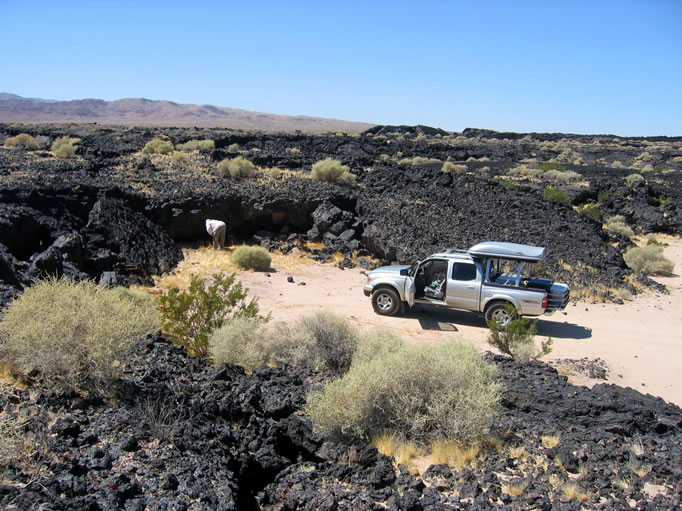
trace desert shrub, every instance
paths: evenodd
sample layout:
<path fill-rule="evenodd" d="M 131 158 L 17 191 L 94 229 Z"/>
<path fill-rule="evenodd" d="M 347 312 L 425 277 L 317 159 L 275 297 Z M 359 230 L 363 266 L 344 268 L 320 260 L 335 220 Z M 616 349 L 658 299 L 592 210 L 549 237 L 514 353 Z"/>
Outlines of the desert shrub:
<path fill-rule="evenodd" d="M 615 215 L 607 219 L 606 225 L 606 229 L 620 234 L 625 237 L 630 238 L 634 236 L 634 232 L 625 222 L 625 218 L 620 215 Z"/>
<path fill-rule="evenodd" d="M 581 174 L 573 171 L 569 171 L 549 170 L 544 173 L 543 178 L 544 179 L 552 181 L 559 183 L 564 183 L 578 180 L 582 178 Z"/>
<path fill-rule="evenodd" d="M 608 191 L 603 191 L 598 194 L 598 202 L 600 202 L 600 203 L 606 200 L 610 197 L 614 195 L 614 192 L 610 191 L 606 190 Z"/>
<path fill-rule="evenodd" d="M 187 155 L 183 152 L 177 151 L 172 154 L 172 159 L 177 162 L 181 162 L 187 160 Z"/>
<path fill-rule="evenodd" d="M 291 325 L 280 322 L 272 325 L 264 331 L 262 336 L 263 350 L 268 360 L 275 363 L 286 363 L 297 366 L 324 370 L 338 373 L 345 372 L 349 367 L 358 342 L 358 333 L 348 320 L 343 317 L 328 311 L 319 311 L 308 316 L 303 317 Z"/>
<path fill-rule="evenodd" d="M 601 222 L 603 218 L 603 212 L 599 208 L 598 204 L 585 204 L 579 207 L 580 213 L 584 214 L 592 218 L 596 221 Z"/>
<path fill-rule="evenodd" d="M 675 264 L 663 255 L 664 246 L 660 245 L 645 245 L 647 246 L 634 247 L 625 252 L 624 259 L 627 265 L 635 271 L 642 272 L 648 275 L 667 275 L 672 274 Z"/>
<path fill-rule="evenodd" d="M 564 171 L 564 166 L 562 163 L 554 161 L 549 161 L 541 164 L 538 167 L 545 172 L 553 170 L 558 171 Z"/>
<path fill-rule="evenodd" d="M 137 339 L 160 328 L 159 318 L 155 310 L 147 305 L 141 306 L 142 298 L 132 298 L 119 291 L 108 290 L 90 281 L 76 282 L 52 278 L 39 282 L 28 289 L 8 307 L 0 323 L 0 336 L 1 348 L 10 362 L 26 374 L 37 370 L 45 380 L 58 387 L 66 389 L 103 390 L 110 385 L 116 374 L 116 363 L 128 353 Z"/>
<path fill-rule="evenodd" d="M 327 158 L 314 164 L 311 171 L 311 178 L 318 181 L 333 183 L 350 186 L 355 184 L 356 176 L 350 172 L 348 166 L 342 165 L 340 161 L 331 158 Z"/>
<path fill-rule="evenodd" d="M 186 347 L 189 353 L 198 357 L 206 357 L 208 353 L 208 339 L 211 333 L 225 324 L 230 318 L 239 317 L 259 318 L 259 308 L 257 299 L 253 298 L 247 303 L 246 298 L 249 288 L 243 288 L 241 282 L 235 282 L 235 273 L 228 276 L 221 274 L 214 275 L 212 283 L 207 283 L 203 277 L 192 275 L 189 287 L 186 291 L 173 288 L 159 298 L 158 304 L 163 320 L 163 329 L 176 343 Z"/>
<path fill-rule="evenodd" d="M 182 144 L 178 144 L 176 149 L 179 151 L 186 152 L 196 151 L 207 152 L 213 150 L 215 147 L 215 142 L 209 138 L 205 140 L 191 140 Z"/>
<path fill-rule="evenodd" d="M 627 187 L 633 187 L 635 184 L 644 183 L 644 177 L 639 174 L 634 173 L 636 174 L 632 174 L 628 175 L 625 179 Z"/>
<path fill-rule="evenodd" d="M 172 142 L 164 140 L 156 138 L 146 143 L 142 151 L 143 154 L 166 154 L 170 153 L 175 150 Z"/>
<path fill-rule="evenodd" d="M 427 164 L 438 163 L 441 161 L 438 159 L 419 156 L 414 156 L 412 157 L 402 158 L 397 162 L 400 164 L 405 164 L 417 166 Z"/>
<path fill-rule="evenodd" d="M 613 168 L 616 168 L 621 169 L 625 168 L 625 166 L 621 161 L 617 160 L 611 164 L 612 169 Z"/>
<path fill-rule="evenodd" d="M 647 245 L 655 245 L 664 246 L 664 244 L 659 241 L 653 233 L 647 235 L 646 239 L 647 241 Z"/>
<path fill-rule="evenodd" d="M 238 143 L 232 143 L 227 147 L 228 152 L 233 152 L 231 153 L 238 152 L 240 149 L 240 147 Z"/>
<path fill-rule="evenodd" d="M 509 190 L 517 190 L 519 187 L 519 185 L 513 181 L 504 179 L 500 179 L 496 181 L 500 184 L 500 185 Z"/>
<path fill-rule="evenodd" d="M 572 200 L 569 194 L 562 190 L 550 187 L 546 187 L 543 192 L 543 198 L 549 200 L 570 204 Z"/>
<path fill-rule="evenodd" d="M 234 264 L 243 269 L 253 269 L 259 271 L 264 271 L 270 268 L 271 261 L 271 257 L 267 250 L 263 247 L 249 246 L 244 245 L 236 248 L 232 254 L 231 259 Z"/>
<path fill-rule="evenodd" d="M 281 177 L 282 173 L 281 169 L 274 167 L 276 168 L 273 168 L 269 169 L 268 174 L 272 179 L 278 179 Z"/>
<path fill-rule="evenodd" d="M 467 166 L 462 164 L 455 164 L 451 162 L 447 161 L 445 162 L 444 162 L 442 167 L 442 171 L 445 172 L 463 173 L 467 171 Z"/>
<path fill-rule="evenodd" d="M 31 134 L 22 133 L 12 137 L 8 137 L 5 141 L 4 146 L 8 148 L 22 147 L 27 150 L 36 150 L 39 148 L 39 144 Z"/>
<path fill-rule="evenodd" d="M 271 362 L 264 347 L 262 332 L 263 321 L 257 318 L 249 317 L 235 317 L 213 332 L 208 338 L 208 353 L 211 361 L 216 368 L 226 363 L 238 364 L 248 369 L 259 367 Z"/>
<path fill-rule="evenodd" d="M 503 328 L 493 319 L 490 324 L 490 331 L 488 339 L 488 343 L 492 346 L 498 349 L 503 353 L 523 362 L 531 360 L 535 360 L 551 352 L 551 347 L 553 343 L 551 338 L 544 340 L 538 348 L 535 343 L 536 325 L 535 321 L 531 323 L 527 318 L 519 318 L 511 321 Z M 513 306 L 510 305 L 510 313 L 515 312 Z"/>
<path fill-rule="evenodd" d="M 76 145 L 81 139 L 65 136 L 57 138 L 51 146 L 51 150 L 54 155 L 59 158 L 69 158 L 74 156 L 77 149 Z"/>
<path fill-rule="evenodd" d="M 452 342 L 435 345 L 415 345 L 398 342 L 390 338 L 375 339 L 368 347 L 361 344 L 348 372 L 340 378 L 325 385 L 322 390 L 307 394 L 306 412 L 311 418 L 316 432 L 330 439 L 369 439 L 385 433 L 420 442 L 451 439 L 467 443 L 487 434 L 501 398 L 501 386 L 496 382 L 497 370 L 495 366 L 484 361 L 473 346 Z"/>
<path fill-rule="evenodd" d="M 255 176 L 256 170 L 253 163 L 242 156 L 240 156 L 233 158 L 227 158 L 218 163 L 218 169 L 223 176 L 229 176 L 236 179 L 241 178 L 247 178 Z"/>
<path fill-rule="evenodd" d="M 301 150 L 299 148 L 295 147 L 291 148 L 286 148 L 286 152 L 290 154 L 300 154 L 301 152 Z"/>

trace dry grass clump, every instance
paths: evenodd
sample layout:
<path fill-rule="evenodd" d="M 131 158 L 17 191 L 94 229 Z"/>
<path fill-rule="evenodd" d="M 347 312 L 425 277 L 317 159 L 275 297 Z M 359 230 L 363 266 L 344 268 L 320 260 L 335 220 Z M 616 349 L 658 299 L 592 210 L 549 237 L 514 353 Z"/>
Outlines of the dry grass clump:
<path fill-rule="evenodd" d="M 547 435 L 542 435 L 540 440 L 543 447 L 549 449 L 557 447 L 560 443 L 560 435 L 556 434 L 549 434 Z"/>
<path fill-rule="evenodd" d="M 463 164 L 455 164 L 451 162 L 447 161 L 443 163 L 442 170 L 443 172 L 450 173 L 450 172 L 459 174 L 462 173 L 467 172 L 467 166 Z"/>
<path fill-rule="evenodd" d="M 75 155 L 77 149 L 76 145 L 81 139 L 66 136 L 62 136 L 57 138 L 52 145 L 51 148 L 52 153 L 58 158 L 69 158 Z"/>
<path fill-rule="evenodd" d="M 4 146 L 8 148 L 14 148 L 19 147 L 23 148 L 27 150 L 35 150 L 39 149 L 39 144 L 32 135 L 26 133 L 22 133 L 12 137 L 8 137 L 5 141 Z"/>
<path fill-rule="evenodd" d="M 426 164 L 439 163 L 441 160 L 433 158 L 429 158 L 420 156 L 416 156 L 412 157 L 408 157 L 399 159 L 398 164 L 407 164 L 417 166 Z"/>
<path fill-rule="evenodd" d="M 329 383 L 321 390 L 308 393 L 306 410 L 312 419 L 315 430 L 323 436 L 334 439 L 368 439 L 385 432 L 395 434 L 405 439 L 424 444 L 430 441 L 449 439 L 465 443 L 473 442 L 488 433 L 501 396 L 501 388 L 497 380 L 497 370 L 495 366 L 484 361 L 476 349 L 469 345 L 453 342 L 436 345 L 410 345 L 389 333 L 380 333 L 360 341 L 349 371 L 339 379 Z"/>
<path fill-rule="evenodd" d="M 146 143 L 142 151 L 143 154 L 168 154 L 174 151 L 174 147 L 171 141 L 164 140 L 156 138 Z"/>
<path fill-rule="evenodd" d="M 333 159 L 329 157 L 314 164 L 311 171 L 311 178 L 315 180 L 343 185 L 351 186 L 355 184 L 356 176 L 350 172 L 348 166 L 342 165 L 340 161 Z"/>
<path fill-rule="evenodd" d="M 135 293 L 108 290 L 90 281 L 74 282 L 52 278 L 37 283 L 28 289 L 8 307 L 0 323 L 0 349 L 9 361 L 25 374 L 38 371 L 43 379 L 57 387 L 69 390 L 107 390 L 116 375 L 116 365 L 130 350 L 137 339 L 160 328 L 160 320 L 150 297 L 145 298 Z"/>
<path fill-rule="evenodd" d="M 269 269 L 272 259 L 270 255 L 266 249 L 262 247 L 242 245 L 236 248 L 233 252 L 231 257 L 234 264 L 240 268 L 245 269 L 252 269 L 258 271 L 265 271 Z"/>
<path fill-rule="evenodd" d="M 548 170 L 542 176 L 543 179 L 557 183 L 567 183 L 573 181 L 577 181 L 582 179 L 582 175 L 576 172 L 572 171 Z"/>
<path fill-rule="evenodd" d="M 177 151 L 187 152 L 196 151 L 207 152 L 213 150 L 215 147 L 215 141 L 208 139 L 204 140 L 191 140 L 185 143 L 177 145 Z"/>
<path fill-rule="evenodd" d="M 226 177 L 229 176 L 235 179 L 242 178 L 249 178 L 256 175 L 256 169 L 253 163 L 242 156 L 236 156 L 238 157 L 225 159 L 218 163 L 218 169 L 221 174 Z"/>
<path fill-rule="evenodd" d="M 624 259 L 627 265 L 631 268 L 636 271 L 642 272 L 648 275 L 668 275 L 672 274 L 675 264 L 663 255 L 663 251 L 664 247 L 660 245 L 647 245 L 639 247 L 634 247 L 625 252 Z"/>
<path fill-rule="evenodd" d="M 562 495 L 565 500 L 577 500 L 580 502 L 585 502 L 589 499 L 589 495 L 581 489 L 577 483 L 572 482 L 568 482 L 562 486 Z"/>

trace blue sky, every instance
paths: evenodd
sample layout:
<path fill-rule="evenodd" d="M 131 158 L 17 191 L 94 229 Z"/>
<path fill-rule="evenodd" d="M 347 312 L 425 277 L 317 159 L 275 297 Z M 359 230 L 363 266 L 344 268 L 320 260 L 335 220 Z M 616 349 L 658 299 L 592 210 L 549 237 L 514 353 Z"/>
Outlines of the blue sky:
<path fill-rule="evenodd" d="M 89 98 L 112 100 L 130 97 L 214 105 L 288 115 L 307 115 L 383 124 L 424 124 L 457 132 L 469 127 L 521 132 L 607 133 L 621 135 L 682 135 L 682 0 L 500 1 L 319 1 L 129 2 L 18 1 L 0 0 L 0 92 L 62 100 Z"/>

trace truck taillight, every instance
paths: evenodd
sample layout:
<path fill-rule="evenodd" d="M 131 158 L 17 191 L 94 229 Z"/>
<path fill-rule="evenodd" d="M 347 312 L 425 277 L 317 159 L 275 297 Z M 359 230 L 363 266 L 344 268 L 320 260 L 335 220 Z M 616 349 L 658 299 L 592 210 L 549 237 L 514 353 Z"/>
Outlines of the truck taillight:
<path fill-rule="evenodd" d="M 548 301 L 548 297 L 549 296 L 545 295 L 542 301 L 542 307 L 543 309 L 547 307 Z"/>

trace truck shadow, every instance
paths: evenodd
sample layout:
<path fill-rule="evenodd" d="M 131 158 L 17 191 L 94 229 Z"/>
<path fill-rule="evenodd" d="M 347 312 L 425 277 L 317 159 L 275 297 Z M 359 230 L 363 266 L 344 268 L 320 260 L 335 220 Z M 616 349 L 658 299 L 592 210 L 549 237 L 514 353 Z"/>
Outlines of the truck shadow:
<path fill-rule="evenodd" d="M 440 331 L 458 331 L 458 325 L 488 329 L 483 314 L 479 313 L 426 306 L 416 305 L 406 312 L 403 317 L 417 320 L 423 330 Z M 589 339 L 592 335 L 592 329 L 571 323 L 539 318 L 536 323 L 538 335 L 561 339 Z M 559 319 L 561 313 L 555 313 L 554 318 Z"/>

